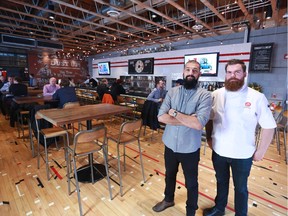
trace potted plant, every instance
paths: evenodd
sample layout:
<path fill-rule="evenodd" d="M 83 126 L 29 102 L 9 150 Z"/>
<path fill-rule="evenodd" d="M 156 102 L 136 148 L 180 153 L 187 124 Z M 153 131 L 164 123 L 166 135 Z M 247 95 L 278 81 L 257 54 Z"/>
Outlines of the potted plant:
<path fill-rule="evenodd" d="M 256 90 L 257 91 L 261 92 L 262 94 L 263 91 L 262 86 L 255 82 L 251 83 L 250 83 L 247 85 L 251 88 Z"/>

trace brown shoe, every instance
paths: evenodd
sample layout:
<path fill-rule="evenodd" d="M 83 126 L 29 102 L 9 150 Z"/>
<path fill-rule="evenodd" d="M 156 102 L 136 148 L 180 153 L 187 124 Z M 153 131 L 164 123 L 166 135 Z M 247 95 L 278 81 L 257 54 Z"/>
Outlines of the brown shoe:
<path fill-rule="evenodd" d="M 168 202 L 164 200 L 161 200 L 163 201 L 157 203 L 152 209 L 154 210 L 152 211 L 159 212 L 160 212 L 164 210 L 169 207 L 171 207 L 175 205 L 174 201 L 170 202 Z"/>

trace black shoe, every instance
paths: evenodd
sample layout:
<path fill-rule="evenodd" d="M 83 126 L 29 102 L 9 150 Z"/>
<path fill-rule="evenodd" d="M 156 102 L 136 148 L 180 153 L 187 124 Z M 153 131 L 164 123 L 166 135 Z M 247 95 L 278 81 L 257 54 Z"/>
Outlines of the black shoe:
<path fill-rule="evenodd" d="M 164 200 L 161 200 L 163 201 L 157 203 L 152 209 L 154 210 L 152 211 L 159 212 L 160 212 L 164 210 L 169 207 L 171 207 L 175 205 L 174 201 L 170 202 L 168 202 Z"/>
<path fill-rule="evenodd" d="M 225 212 L 223 212 L 219 210 L 214 206 L 215 207 L 208 208 L 203 210 L 203 216 L 221 216 L 225 215 Z"/>

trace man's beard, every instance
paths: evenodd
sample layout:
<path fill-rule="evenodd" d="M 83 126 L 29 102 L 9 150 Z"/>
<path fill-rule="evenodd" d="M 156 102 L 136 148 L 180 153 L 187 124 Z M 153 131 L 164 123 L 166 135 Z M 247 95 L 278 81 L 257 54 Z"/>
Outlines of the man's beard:
<path fill-rule="evenodd" d="M 230 78 L 229 80 L 225 79 L 225 88 L 229 91 L 237 91 L 242 88 L 242 87 L 244 84 L 244 78 L 242 79 Z"/>
<path fill-rule="evenodd" d="M 196 77 L 192 75 L 189 75 L 184 78 L 184 82 L 183 85 L 185 89 L 191 89 L 195 88 L 198 82 L 198 79 L 194 78 Z M 188 79 L 188 77 L 192 77 L 192 79 Z"/>

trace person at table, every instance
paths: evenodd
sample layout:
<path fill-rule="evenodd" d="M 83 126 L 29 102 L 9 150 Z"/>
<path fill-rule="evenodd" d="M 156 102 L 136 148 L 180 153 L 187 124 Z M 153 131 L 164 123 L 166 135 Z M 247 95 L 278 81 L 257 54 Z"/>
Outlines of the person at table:
<path fill-rule="evenodd" d="M 76 95 L 75 88 L 69 86 L 70 83 L 68 79 L 67 78 L 63 78 L 61 81 L 61 88 L 60 88 L 54 93 L 52 97 L 54 100 L 58 100 L 58 106 L 59 108 L 63 108 L 64 104 L 70 102 L 77 102 L 78 100 Z"/>
<path fill-rule="evenodd" d="M 118 79 L 112 84 L 111 89 L 111 94 L 114 101 L 117 101 L 117 96 L 119 96 L 121 94 L 125 94 L 126 92 L 122 84 L 124 82 L 120 79 Z"/>
<path fill-rule="evenodd" d="M 24 84 L 22 83 L 22 79 L 19 77 L 15 77 L 13 81 L 13 85 L 12 83 L 9 88 L 9 93 L 15 97 L 20 96 L 27 96 L 28 94 L 28 87 Z M 18 104 L 12 101 L 12 98 L 7 98 L 5 101 L 5 105 L 8 112 L 10 116 L 10 126 L 13 127 L 14 127 L 17 116 L 17 111 L 20 107 Z"/>
<path fill-rule="evenodd" d="M 102 101 L 103 97 L 104 94 L 106 93 L 110 94 L 110 90 L 108 86 L 108 80 L 104 78 L 103 80 L 102 78 L 100 85 L 97 86 L 97 92 L 101 101 Z"/>
<path fill-rule="evenodd" d="M 14 77 L 12 76 L 8 76 L 7 81 L 8 82 L 5 82 L 0 90 L 2 92 L 9 92 L 9 88 L 12 83 L 13 85 Z"/>
<path fill-rule="evenodd" d="M 175 205 L 174 199 L 175 195 L 176 180 L 179 164 L 181 164 L 185 180 L 185 185 L 187 189 L 186 212 L 186 216 L 194 216 L 198 207 L 198 165 L 200 158 L 200 153 L 202 129 L 206 124 L 208 122 L 211 110 L 212 100 L 211 94 L 206 90 L 198 87 L 197 84 L 199 78 L 201 74 L 200 69 L 200 64 L 194 60 L 189 60 L 185 65 L 183 72 L 184 85 L 175 87 L 169 90 L 160 108 L 158 115 L 158 121 L 166 124 L 162 140 L 165 145 L 164 156 L 166 169 L 164 199 L 156 204 L 152 209 L 156 212 L 160 212 Z"/>
<path fill-rule="evenodd" d="M 6 81 L 4 76 L 0 76 L 0 90 L 2 88 Z M 2 95 L 3 95 L 1 91 L 0 93 L 0 107 L 2 107 Z M 2 114 L 2 108 L 0 108 L 1 112 Z"/>
<path fill-rule="evenodd" d="M 85 79 L 84 84 L 89 85 L 94 88 L 98 86 L 98 80 L 92 77 L 90 77 L 89 73 L 86 77 L 86 81 Z"/>
<path fill-rule="evenodd" d="M 167 91 L 165 89 L 165 82 L 163 80 L 159 79 L 156 85 L 156 89 L 155 87 L 152 92 L 148 95 L 147 100 L 154 101 L 154 102 L 159 103 L 159 108 L 162 103 L 166 95 Z"/>
<path fill-rule="evenodd" d="M 14 77 L 10 76 L 8 76 L 7 81 L 8 82 L 5 82 L 0 90 L 0 106 L 2 114 L 5 116 L 8 114 L 7 111 L 5 104 L 6 96 L 8 93 L 9 95 L 9 88 L 13 83 Z"/>
<path fill-rule="evenodd" d="M 176 86 L 183 85 L 183 79 L 177 79 L 176 82 Z"/>
<path fill-rule="evenodd" d="M 216 173 L 217 187 L 217 193 L 215 199 L 215 206 L 203 210 L 203 216 L 221 216 L 225 214 L 225 210 L 228 200 L 230 174 L 232 172 L 234 187 L 234 203 L 235 215 L 240 216 L 246 216 L 248 212 L 248 190 L 247 183 L 253 161 L 257 162 L 262 160 L 273 138 L 274 130 L 276 126 L 272 113 L 269 108 L 269 104 L 264 94 L 261 93 L 248 87 L 245 79 L 247 75 L 245 63 L 241 60 L 233 59 L 228 61 L 225 67 L 225 87 L 216 90 L 212 93 L 213 101 L 210 121 L 206 125 L 206 130 L 207 142 L 212 150 L 212 160 L 214 169 Z M 255 130 L 258 123 L 261 127 L 261 138 L 258 144 L 255 143 Z"/>
<path fill-rule="evenodd" d="M 0 90 L 2 88 L 5 83 L 5 77 L 4 76 L 0 76 Z"/>
<path fill-rule="evenodd" d="M 13 85 L 12 83 L 9 88 L 9 93 L 13 95 L 14 97 L 17 96 L 27 96 L 28 94 L 28 87 L 24 84 L 22 83 L 22 79 L 19 77 L 15 77 L 13 81 Z"/>
<path fill-rule="evenodd" d="M 49 80 L 49 84 L 44 85 L 43 90 L 43 96 L 46 96 L 53 95 L 56 91 L 57 90 L 60 88 L 60 85 L 56 84 L 57 81 L 55 77 L 51 77 Z"/>
<path fill-rule="evenodd" d="M 32 87 L 36 87 L 37 85 L 37 80 L 32 72 L 30 75 L 29 73 L 29 86 Z"/>

